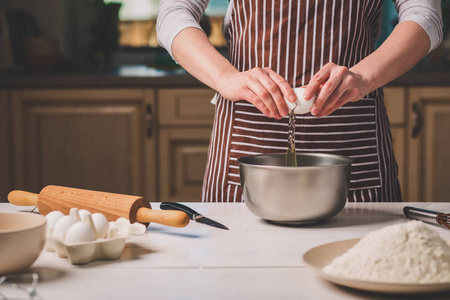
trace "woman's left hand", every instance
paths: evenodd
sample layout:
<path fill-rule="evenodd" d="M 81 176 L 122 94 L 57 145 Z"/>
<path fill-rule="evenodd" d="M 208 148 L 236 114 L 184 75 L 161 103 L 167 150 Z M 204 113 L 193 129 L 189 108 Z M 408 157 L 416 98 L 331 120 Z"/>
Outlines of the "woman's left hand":
<path fill-rule="evenodd" d="M 329 115 L 337 109 L 348 102 L 353 102 L 359 100 L 370 92 L 370 88 L 360 75 L 343 66 L 339 66 L 331 62 L 320 69 L 311 79 L 305 91 L 304 96 L 305 100 L 309 100 L 314 94 L 318 95 L 311 109 L 311 113 L 315 116 L 320 117 Z"/>

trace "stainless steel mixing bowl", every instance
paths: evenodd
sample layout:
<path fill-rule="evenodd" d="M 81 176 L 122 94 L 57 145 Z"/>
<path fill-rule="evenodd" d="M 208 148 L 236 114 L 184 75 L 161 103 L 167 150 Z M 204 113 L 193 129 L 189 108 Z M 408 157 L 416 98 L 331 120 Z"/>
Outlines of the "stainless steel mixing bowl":
<path fill-rule="evenodd" d="M 315 222 L 333 217 L 342 210 L 346 202 L 350 180 L 351 164 L 352 160 L 344 156 L 326 154 L 306 153 L 297 153 L 298 167 L 286 167 L 285 154 L 277 154 L 255 155 L 243 157 L 237 160 L 240 166 L 240 175 L 244 201 L 249 210 L 256 215 L 271 222 L 297 224 Z"/>

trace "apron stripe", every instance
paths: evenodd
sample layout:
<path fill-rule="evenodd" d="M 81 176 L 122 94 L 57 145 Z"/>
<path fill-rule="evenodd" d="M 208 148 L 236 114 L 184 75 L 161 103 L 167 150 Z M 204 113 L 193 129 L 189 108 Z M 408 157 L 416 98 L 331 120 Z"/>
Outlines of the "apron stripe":
<path fill-rule="evenodd" d="M 255 42 L 253 46 L 254 51 L 253 56 L 255 59 L 255 66 L 257 66 L 259 65 L 258 60 L 259 57 L 258 52 L 258 32 L 259 34 L 258 27 L 258 19 L 256 16 L 255 21 L 255 25 L 254 30 L 256 33 L 254 38 L 255 40 Z M 258 0 L 255 4 L 255 11 L 258 11 Z"/>
<path fill-rule="evenodd" d="M 295 87 L 295 83 L 297 80 L 297 70 L 299 54 L 298 55 L 299 45 L 299 37 L 300 23 L 299 25 L 300 19 L 300 11 L 301 9 L 300 0 L 298 0 L 297 6 L 296 25 L 295 44 L 294 64 L 293 76 L 291 77 L 296 78 L 292 81 L 292 85 L 293 89 Z"/>
<path fill-rule="evenodd" d="M 303 52 L 303 74 L 306 74 L 306 61 L 308 49 L 308 38 L 307 40 L 308 35 L 307 34 L 308 30 L 308 26 L 309 20 L 308 21 L 309 13 L 309 0 L 307 0 L 306 6 L 305 19 L 304 23 L 305 25 L 304 35 Z M 306 76 L 301 76 L 301 81 L 302 79 L 301 86 L 303 86 L 306 84 L 305 77 Z"/>
<path fill-rule="evenodd" d="M 335 23 L 334 24 L 335 18 L 335 13 L 336 1 L 332 1 L 332 8 L 331 24 L 330 42 L 329 57 L 329 62 L 332 62 L 333 60 L 333 48 L 334 44 L 333 42 Z"/>
<path fill-rule="evenodd" d="M 225 149 L 225 153 L 227 153 L 229 152 L 229 148 L 231 136 L 232 122 L 232 118 L 230 117 L 233 111 L 233 104 L 231 107 L 227 106 L 227 111 L 226 115 L 228 122 L 228 126 L 226 134 L 227 134 L 227 140 L 225 144 L 226 148 Z M 222 187 L 226 185 L 226 174 L 227 170 L 224 166 L 223 170 L 222 179 Z M 222 155 L 222 157 L 225 161 L 226 163 L 227 157 L 228 159 L 227 155 Z"/>

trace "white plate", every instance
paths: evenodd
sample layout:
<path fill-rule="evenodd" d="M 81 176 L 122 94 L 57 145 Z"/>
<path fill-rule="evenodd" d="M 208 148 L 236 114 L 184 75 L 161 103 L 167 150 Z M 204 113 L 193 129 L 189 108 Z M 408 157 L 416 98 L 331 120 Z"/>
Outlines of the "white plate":
<path fill-rule="evenodd" d="M 428 284 L 407 284 L 387 283 L 356 280 L 333 276 L 322 271 L 323 267 L 331 263 L 333 259 L 339 256 L 355 245 L 360 239 L 350 239 L 330 243 L 318 246 L 311 249 L 304 254 L 303 259 L 306 265 L 314 271 L 321 277 L 333 283 L 343 286 L 366 291 L 397 294 L 417 294 L 441 292 L 450 290 L 450 283 Z"/>

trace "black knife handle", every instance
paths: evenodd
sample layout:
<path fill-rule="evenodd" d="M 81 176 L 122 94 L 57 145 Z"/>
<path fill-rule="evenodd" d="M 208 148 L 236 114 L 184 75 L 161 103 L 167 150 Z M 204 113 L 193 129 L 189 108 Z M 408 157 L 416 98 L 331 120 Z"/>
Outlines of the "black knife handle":
<path fill-rule="evenodd" d="M 160 205 L 160 209 L 165 210 L 176 210 L 185 212 L 189 217 L 192 221 L 196 216 L 200 215 L 199 213 L 185 205 L 179 203 L 173 202 L 162 202 Z"/>

